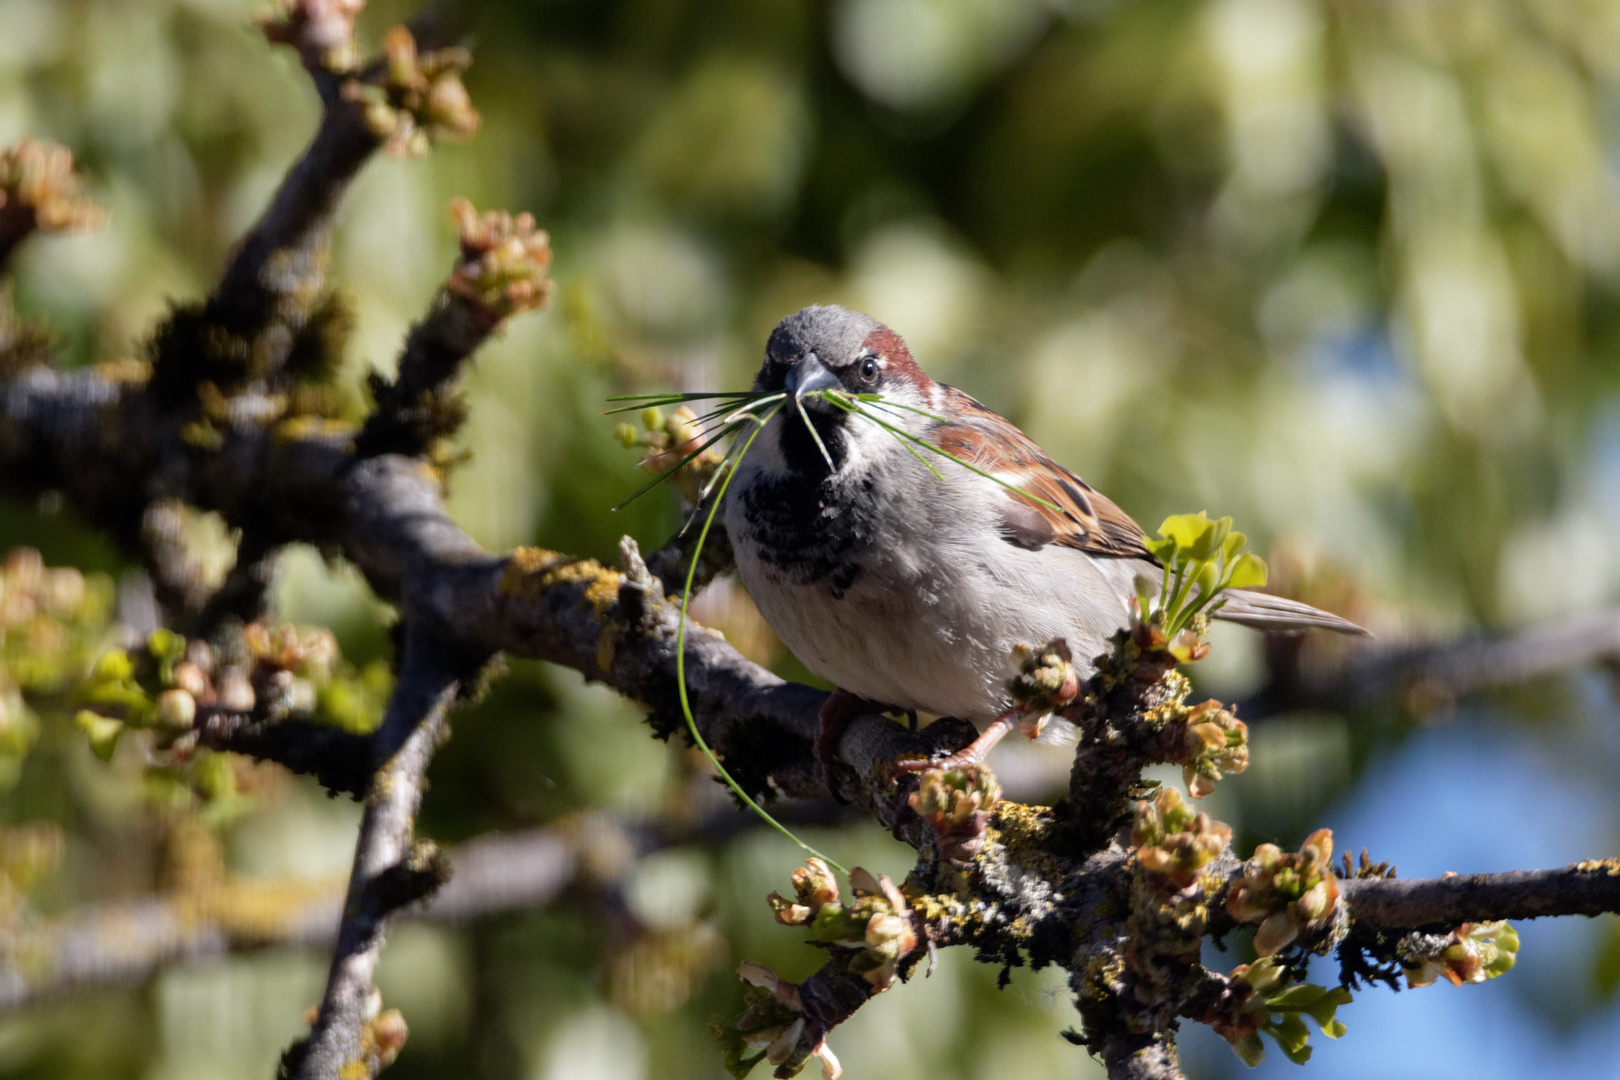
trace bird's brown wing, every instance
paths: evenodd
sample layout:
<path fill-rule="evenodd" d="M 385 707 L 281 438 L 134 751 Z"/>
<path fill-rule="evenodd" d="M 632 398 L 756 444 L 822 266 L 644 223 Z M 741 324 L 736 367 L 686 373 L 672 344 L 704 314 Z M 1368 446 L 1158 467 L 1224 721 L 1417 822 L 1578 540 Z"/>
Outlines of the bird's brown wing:
<path fill-rule="evenodd" d="M 1102 557 L 1154 560 L 1144 545 L 1145 533 L 1124 511 L 1072 472 L 1059 465 L 1019 429 L 966 394 L 946 386 L 952 419 L 934 430 L 932 441 L 948 454 L 991 474 L 1009 486 L 1002 509 L 1004 539 L 1018 546 L 1036 550 L 1052 543 Z"/>

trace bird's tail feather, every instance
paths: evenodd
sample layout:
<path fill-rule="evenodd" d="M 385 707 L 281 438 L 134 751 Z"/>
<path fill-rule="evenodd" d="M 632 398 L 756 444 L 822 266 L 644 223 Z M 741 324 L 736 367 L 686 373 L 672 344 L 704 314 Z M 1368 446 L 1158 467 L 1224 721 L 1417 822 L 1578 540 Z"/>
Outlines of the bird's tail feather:
<path fill-rule="evenodd" d="M 1215 618 L 1266 631 L 1283 631 L 1313 629 L 1324 629 L 1348 635 L 1371 636 L 1369 631 L 1339 616 L 1284 597 L 1241 589 L 1230 589 L 1219 594 L 1226 604 L 1213 614 Z"/>

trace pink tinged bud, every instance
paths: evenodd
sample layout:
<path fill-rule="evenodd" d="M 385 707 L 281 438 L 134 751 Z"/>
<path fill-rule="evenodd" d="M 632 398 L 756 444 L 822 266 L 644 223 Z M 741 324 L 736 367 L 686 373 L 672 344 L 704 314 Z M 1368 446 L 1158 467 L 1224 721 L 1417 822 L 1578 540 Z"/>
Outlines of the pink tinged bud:
<path fill-rule="evenodd" d="M 229 670 L 221 675 L 216 688 L 217 702 L 222 709 L 231 712 L 251 712 L 256 704 L 256 695 L 246 676 L 235 670 Z"/>
<path fill-rule="evenodd" d="M 779 1065 L 793 1055 L 806 1026 L 804 1018 L 800 1017 L 787 1026 L 766 1048 L 767 1060 L 773 1065 Z"/>
<path fill-rule="evenodd" d="M 805 905 L 793 903 L 774 891 L 767 899 L 773 911 L 775 919 L 779 924 L 795 926 L 805 925 L 810 922 L 814 915 L 812 909 Z"/>
<path fill-rule="evenodd" d="M 1185 737 L 1186 746 L 1190 754 L 1197 756 L 1224 749 L 1227 743 L 1226 733 L 1217 723 L 1205 722 L 1189 727 Z"/>
<path fill-rule="evenodd" d="M 822 1064 L 821 1068 L 823 1080 L 838 1080 L 842 1075 L 842 1069 L 839 1061 L 824 1039 L 821 1044 L 813 1050 L 813 1054 L 821 1058 Z"/>
<path fill-rule="evenodd" d="M 805 865 L 793 872 L 792 879 L 799 901 L 817 911 L 826 904 L 838 902 L 839 891 L 836 879 L 825 862 L 818 858 L 809 858 Z"/>
<path fill-rule="evenodd" d="M 1302 869 L 1309 870 L 1331 866 L 1334 852 L 1333 835 L 1330 829 L 1323 828 L 1315 831 L 1307 838 L 1299 851 L 1302 858 Z"/>
<path fill-rule="evenodd" d="M 171 689 L 160 694 L 157 701 L 157 718 L 162 726 L 173 730 L 182 731 L 190 729 L 195 718 L 196 712 L 195 698 L 184 689 Z"/>
<path fill-rule="evenodd" d="M 1266 871 L 1272 870 L 1278 863 L 1282 856 L 1282 852 L 1276 845 L 1268 843 L 1262 843 L 1255 850 L 1250 863 Z"/>
<path fill-rule="evenodd" d="M 198 665 L 188 660 L 174 666 L 173 673 L 174 684 L 177 689 L 184 691 L 194 697 L 202 696 L 208 689 L 206 676 Z"/>
<path fill-rule="evenodd" d="M 1424 957 L 1417 965 L 1406 967 L 1405 972 L 1409 988 L 1421 988 L 1433 984 L 1445 970 L 1445 966 L 1433 957 Z"/>
<path fill-rule="evenodd" d="M 1154 846 L 1140 849 L 1138 856 L 1140 864 L 1145 871 L 1167 876 L 1173 873 L 1176 868 L 1175 861 L 1171 853 L 1163 848 Z"/>
<path fill-rule="evenodd" d="M 1254 938 L 1254 947 L 1261 956 L 1270 956 L 1292 943 L 1298 936 L 1300 927 L 1295 916 L 1292 912 L 1286 910 L 1269 915 L 1261 924 Z"/>
<path fill-rule="evenodd" d="M 868 871 L 861 867 L 855 867 L 849 874 L 850 886 L 856 897 L 877 895 L 881 894 L 881 887 L 877 879 Z"/>
<path fill-rule="evenodd" d="M 1300 916 L 1306 923 L 1315 923 L 1331 913 L 1336 899 L 1337 889 L 1331 883 L 1331 879 L 1324 879 L 1319 881 L 1302 895 L 1295 905 Z"/>
<path fill-rule="evenodd" d="M 1229 915 L 1240 923 L 1254 922 L 1265 918 L 1269 913 L 1269 907 L 1257 901 L 1253 887 L 1245 881 L 1240 880 L 1233 885 L 1228 894 L 1226 904 Z"/>
<path fill-rule="evenodd" d="M 873 950 L 883 950 L 897 942 L 903 937 L 908 927 L 905 919 L 891 914 L 878 914 L 872 916 L 867 923 L 864 936 L 867 947 Z"/>
<path fill-rule="evenodd" d="M 402 1014 L 399 1009 L 388 1009 L 380 1014 L 370 1025 L 370 1032 L 376 1047 L 379 1064 L 385 1067 L 395 1060 L 405 1045 L 408 1035 L 408 1028 Z"/>
<path fill-rule="evenodd" d="M 1184 767 L 1183 778 L 1188 790 L 1189 796 L 1195 799 L 1201 799 L 1213 792 L 1216 788 L 1219 777 L 1218 771 L 1211 775 L 1204 773 L 1194 766 L 1190 765 Z"/>

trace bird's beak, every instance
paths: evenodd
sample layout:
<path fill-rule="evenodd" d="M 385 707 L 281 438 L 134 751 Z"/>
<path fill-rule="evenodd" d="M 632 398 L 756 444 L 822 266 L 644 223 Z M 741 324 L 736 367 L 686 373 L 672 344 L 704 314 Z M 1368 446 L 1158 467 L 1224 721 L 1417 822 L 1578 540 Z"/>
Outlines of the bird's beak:
<path fill-rule="evenodd" d="M 784 384 L 785 389 L 792 395 L 796 403 L 802 401 L 806 396 L 822 390 L 837 389 L 840 385 L 839 380 L 821 362 L 813 351 L 804 355 L 787 374 Z"/>

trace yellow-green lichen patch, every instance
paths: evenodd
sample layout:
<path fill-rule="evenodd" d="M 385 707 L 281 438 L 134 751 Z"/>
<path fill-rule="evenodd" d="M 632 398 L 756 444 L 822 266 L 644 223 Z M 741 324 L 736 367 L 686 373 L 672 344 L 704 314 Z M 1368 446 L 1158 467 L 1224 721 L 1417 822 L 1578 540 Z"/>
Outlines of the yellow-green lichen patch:
<path fill-rule="evenodd" d="M 279 443 L 291 443 L 309 439 L 351 438 L 355 432 L 353 425 L 346 422 L 313 414 L 302 414 L 289 417 L 276 424 L 273 434 Z"/>
<path fill-rule="evenodd" d="M 616 601 L 623 578 L 620 572 L 604 567 L 594 560 L 571 557 L 540 548 L 520 547 L 511 552 L 498 589 L 502 595 L 520 599 L 537 600 L 553 587 L 575 584 L 585 584 L 582 600 L 600 617 L 606 618 Z"/>
<path fill-rule="evenodd" d="M 1000 847 L 1008 864 L 1054 882 L 1062 878 L 1066 870 L 1064 862 L 1046 847 L 1053 820 L 1050 808 L 1000 800 L 993 810 L 986 837 L 985 852 Z"/>
<path fill-rule="evenodd" d="M 128 385 L 144 383 L 150 379 L 152 371 L 152 365 L 147 361 L 131 357 L 125 357 L 105 361 L 98 364 L 93 369 L 95 377 L 110 384 Z"/>
<path fill-rule="evenodd" d="M 211 884 L 202 885 L 175 898 L 176 914 L 183 925 L 216 925 L 233 939 L 256 942 L 281 940 L 307 920 L 312 907 L 337 901 L 342 889 L 341 881 L 269 881 L 228 878 Z"/>
<path fill-rule="evenodd" d="M 1143 714 L 1144 722 L 1157 728 L 1184 719 L 1188 710 L 1184 703 L 1191 690 L 1191 683 L 1180 671 L 1172 671 L 1165 675 L 1158 693 L 1159 701 Z"/>
<path fill-rule="evenodd" d="M 1607 876 L 1620 876 L 1620 859 L 1588 859 L 1574 864 L 1574 869 L 1589 874 L 1601 874 Z"/>

